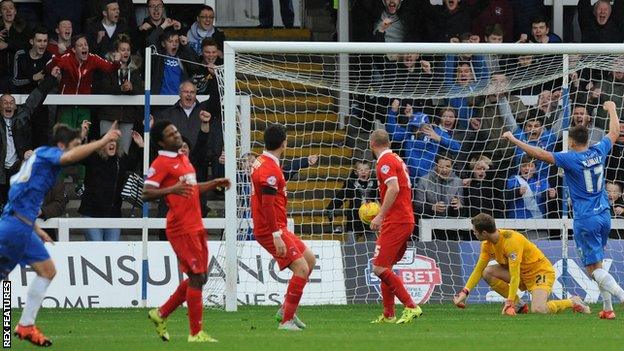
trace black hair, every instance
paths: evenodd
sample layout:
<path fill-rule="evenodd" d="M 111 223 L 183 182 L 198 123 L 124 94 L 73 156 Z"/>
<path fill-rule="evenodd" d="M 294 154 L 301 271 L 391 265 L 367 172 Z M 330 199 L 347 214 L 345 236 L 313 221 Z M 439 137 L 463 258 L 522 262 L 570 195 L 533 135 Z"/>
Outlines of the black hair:
<path fill-rule="evenodd" d="M 53 144 L 61 143 L 66 146 L 72 141 L 76 139 L 81 139 L 81 130 L 77 128 L 72 128 L 65 124 L 59 123 L 53 127 Z"/>
<path fill-rule="evenodd" d="M 32 32 L 31 40 L 32 39 L 34 40 L 37 34 L 43 34 L 48 35 L 49 33 L 48 29 L 42 26 L 36 26 Z"/>
<path fill-rule="evenodd" d="M 167 29 L 161 34 L 159 38 L 160 42 L 164 42 L 166 41 L 173 36 L 179 35 L 178 31 L 173 30 L 171 29 Z"/>
<path fill-rule="evenodd" d="M 573 127 L 569 130 L 569 137 L 577 143 L 577 144 L 582 145 L 586 145 L 588 142 L 589 137 L 589 133 L 588 128 L 582 125 L 578 125 Z"/>
<path fill-rule="evenodd" d="M 207 5 L 201 5 L 201 6 L 198 12 L 197 13 L 199 17 L 199 15 L 202 11 L 206 10 L 210 11 L 214 13 L 214 9 L 211 6 Z"/>
<path fill-rule="evenodd" d="M 276 150 L 281 147 L 282 143 L 286 140 L 286 130 L 284 126 L 280 124 L 271 124 L 265 129 L 264 136 L 264 141 L 266 150 L 271 151 Z"/>
<path fill-rule="evenodd" d="M 100 4 L 102 4 L 101 9 L 102 12 L 107 11 L 108 7 L 108 5 L 114 3 L 118 3 L 118 1 L 116 0 L 105 0 Z"/>
<path fill-rule="evenodd" d="M 154 143 L 160 147 L 159 143 L 164 140 L 164 134 L 163 136 L 164 131 L 168 126 L 173 124 L 171 121 L 167 120 L 159 120 L 154 123 L 150 130 L 150 138 Z M 189 146 L 190 148 L 190 143 Z"/>
<path fill-rule="evenodd" d="M 538 23 L 542 23 L 542 22 L 546 24 L 546 27 L 550 27 L 549 19 L 545 16 L 543 14 L 539 14 L 532 19 L 531 24 L 532 25 Z"/>

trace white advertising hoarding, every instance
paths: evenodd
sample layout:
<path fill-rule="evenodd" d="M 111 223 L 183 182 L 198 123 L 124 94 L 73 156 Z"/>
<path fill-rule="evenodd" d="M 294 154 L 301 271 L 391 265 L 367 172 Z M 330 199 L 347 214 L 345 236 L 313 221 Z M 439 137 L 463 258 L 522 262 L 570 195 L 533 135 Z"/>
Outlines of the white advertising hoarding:
<path fill-rule="evenodd" d="M 43 307 L 82 308 L 113 307 L 129 307 L 138 306 L 141 299 L 141 242 L 60 242 L 47 247 L 56 265 L 57 274 L 49 288 L 43 303 Z M 238 243 L 238 294 L 239 304 L 276 305 L 282 302 L 291 272 L 287 270 L 281 272 L 272 257 L 254 241 Z M 304 291 L 301 303 L 305 305 L 318 304 L 346 304 L 342 254 L 339 241 L 305 241 L 317 256 L 317 264 Z M 147 291 L 147 306 L 160 306 L 173 292 L 184 275 L 178 271 L 175 254 L 167 242 L 150 242 L 148 246 L 149 264 L 149 273 Z M 204 299 L 208 305 L 217 303 L 222 305 L 225 283 L 225 270 L 221 242 L 209 241 L 210 260 L 208 273 L 209 280 L 204 291 Z M 8 276 L 12 283 L 12 307 L 21 308 L 25 302 L 28 285 L 36 274 L 28 268 L 18 267 Z"/>

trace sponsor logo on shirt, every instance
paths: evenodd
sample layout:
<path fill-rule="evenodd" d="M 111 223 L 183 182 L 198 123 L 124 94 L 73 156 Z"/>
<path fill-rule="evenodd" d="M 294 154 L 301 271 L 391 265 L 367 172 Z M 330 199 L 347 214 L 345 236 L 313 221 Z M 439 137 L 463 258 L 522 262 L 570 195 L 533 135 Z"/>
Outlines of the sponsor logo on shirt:
<path fill-rule="evenodd" d="M 276 177 L 274 176 L 269 176 L 267 179 L 267 183 L 272 186 L 275 186 L 277 181 Z"/>

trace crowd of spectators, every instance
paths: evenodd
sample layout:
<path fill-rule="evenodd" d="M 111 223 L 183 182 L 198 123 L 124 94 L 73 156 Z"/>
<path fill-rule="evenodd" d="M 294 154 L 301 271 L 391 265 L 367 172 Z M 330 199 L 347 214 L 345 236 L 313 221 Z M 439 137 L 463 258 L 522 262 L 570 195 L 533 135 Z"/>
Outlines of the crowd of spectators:
<path fill-rule="evenodd" d="M 549 151 L 562 150 L 564 132 L 570 126 L 583 125 L 588 127 L 590 144 L 600 141 L 606 133 L 606 114 L 602 107 L 603 101 L 614 100 L 621 109 L 624 90 L 624 65 L 620 58 L 615 58 L 610 70 L 573 68 L 566 87 L 560 76 L 546 81 L 538 79 L 552 67 L 561 67 L 561 57 L 553 55 L 426 55 L 407 53 L 403 55 L 361 55 L 350 59 L 358 69 L 352 76 L 367 89 L 386 96 L 396 92 L 396 98 L 379 97 L 370 103 L 370 96 L 355 96 L 354 106 L 363 106 L 357 115 L 371 121 L 378 120 L 390 134 L 393 149 L 405 159 L 414 187 L 414 210 L 417 218 L 460 218 L 486 212 L 497 218 L 521 219 L 560 218 L 567 207 L 561 175 L 555 167 L 529 157 L 500 137 L 504 131 L 511 131 L 520 140 Z M 444 0 L 441 5 L 405 0 L 361 0 L 353 10 L 353 41 L 406 42 L 419 41 L 461 43 L 562 43 L 562 37 L 553 32 L 542 1 L 486 0 Z M 582 42 L 624 43 L 623 0 L 599 0 L 592 5 L 589 0 L 579 0 L 577 10 Z M 605 171 L 614 217 L 622 217 L 622 195 L 624 134 L 612 148 Z M 436 99 L 416 99 L 404 97 L 424 92 L 437 95 Z M 570 68 L 582 58 L 570 55 Z M 624 117 L 619 127 L 624 131 Z M 564 95 L 565 88 L 569 88 L 569 95 Z"/>
<path fill-rule="evenodd" d="M 125 95 L 141 95 L 144 91 L 144 66 L 146 58 L 152 61 L 151 94 L 179 95 L 179 101 L 170 107 L 152 109 L 154 119 L 171 119 L 183 134 L 200 181 L 224 175 L 223 162 L 218 162 L 223 150 L 220 101 L 215 70 L 222 62 L 222 47 L 225 37 L 223 31 L 214 26 L 215 10 L 205 5 L 166 6 L 163 0 L 148 0 L 144 7 L 146 16 L 142 21 L 135 18 L 142 10 L 130 0 L 42 1 L 39 17 L 27 10 L 22 17 L 19 8 L 32 9 L 8 0 L 0 0 L 0 88 L 2 107 L 0 155 L 4 161 L 0 176 L 0 206 L 6 202 L 10 178 L 35 148 L 49 143 L 52 127 L 57 121 L 85 131 L 85 142 L 104 133 L 116 122 L 123 135 L 117 143 L 109 144 L 73 170 L 68 170 L 64 176 L 73 176 L 80 199 L 79 214 L 86 217 L 121 217 L 121 190 L 128 173 L 141 170 L 141 161 L 144 106 L 116 104 L 97 106 L 73 105 L 48 106 L 42 104 L 47 94 L 53 93 L 69 95 L 90 94 Z M 65 208 L 66 196 L 62 179 L 58 188 L 50 197 L 51 210 L 42 211 L 43 218 L 62 214 L 51 209 Z M 90 229 L 87 234 L 88 240 L 119 240 L 119 230 Z M 28 95 L 24 104 L 17 106 L 13 94 Z M 160 55 L 144 56 L 146 46 L 152 46 Z M 197 93 L 210 96 L 206 101 L 197 101 Z M 223 194 L 211 194 L 218 199 Z"/>

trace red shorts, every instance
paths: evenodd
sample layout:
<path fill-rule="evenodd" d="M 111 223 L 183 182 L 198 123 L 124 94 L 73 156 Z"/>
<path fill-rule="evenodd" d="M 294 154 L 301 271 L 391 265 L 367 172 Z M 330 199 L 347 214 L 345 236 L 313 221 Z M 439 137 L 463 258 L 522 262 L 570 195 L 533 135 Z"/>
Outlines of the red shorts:
<path fill-rule="evenodd" d="M 286 255 L 282 257 L 278 257 L 276 254 L 276 250 L 274 244 L 274 239 L 271 234 L 267 235 L 257 236 L 256 241 L 270 253 L 279 265 L 280 270 L 284 270 L 286 268 L 294 261 L 303 257 L 303 253 L 307 248 L 303 242 L 294 234 L 286 229 L 282 229 L 282 233 L 281 237 L 285 244 L 286 248 Z"/>
<path fill-rule="evenodd" d="M 185 273 L 203 274 L 207 272 L 208 258 L 208 248 L 206 239 L 206 233 L 204 229 L 187 235 L 181 235 L 169 238 L 169 241 L 177 257 L 180 269 Z"/>
<path fill-rule="evenodd" d="M 377 240 L 373 260 L 373 265 L 380 267 L 390 268 L 399 261 L 401 260 L 406 250 L 408 241 L 414 229 L 414 224 L 398 223 L 382 224 L 380 235 Z"/>

